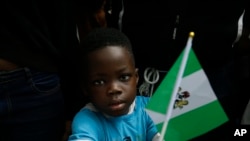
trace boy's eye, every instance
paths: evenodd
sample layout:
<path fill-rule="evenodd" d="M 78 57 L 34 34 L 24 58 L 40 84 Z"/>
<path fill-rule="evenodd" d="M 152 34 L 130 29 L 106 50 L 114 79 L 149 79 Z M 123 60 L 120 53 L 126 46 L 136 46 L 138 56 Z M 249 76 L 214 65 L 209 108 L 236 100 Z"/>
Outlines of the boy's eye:
<path fill-rule="evenodd" d="M 131 75 L 127 74 L 126 75 L 122 75 L 120 78 L 121 81 L 128 81 L 131 77 Z"/>
<path fill-rule="evenodd" d="M 96 80 L 92 82 L 92 84 L 98 86 L 99 85 L 103 85 L 104 84 L 104 80 Z"/>

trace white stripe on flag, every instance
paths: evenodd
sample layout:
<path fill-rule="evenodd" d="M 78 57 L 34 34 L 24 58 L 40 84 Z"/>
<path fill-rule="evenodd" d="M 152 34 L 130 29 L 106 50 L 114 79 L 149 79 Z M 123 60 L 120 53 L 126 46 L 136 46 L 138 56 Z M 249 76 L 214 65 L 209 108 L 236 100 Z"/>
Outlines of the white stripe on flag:
<path fill-rule="evenodd" d="M 178 108 L 174 109 L 172 113 L 171 118 L 173 118 L 180 115 L 190 111 L 194 109 L 207 104 L 216 100 L 218 100 L 217 99 L 206 76 L 203 70 L 202 69 L 198 71 L 187 76 L 182 79 L 181 85 L 180 85 L 183 91 L 187 91 L 190 93 L 190 97 L 187 99 L 189 102 L 189 104 L 184 106 L 182 109 Z M 195 81 L 195 82 L 192 81 L 196 80 Z"/>

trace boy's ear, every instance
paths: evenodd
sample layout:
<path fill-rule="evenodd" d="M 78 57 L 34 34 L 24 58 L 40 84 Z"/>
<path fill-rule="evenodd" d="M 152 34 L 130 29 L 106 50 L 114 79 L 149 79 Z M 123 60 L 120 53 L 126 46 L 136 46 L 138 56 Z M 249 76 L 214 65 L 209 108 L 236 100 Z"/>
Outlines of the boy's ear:
<path fill-rule="evenodd" d="M 86 88 L 82 88 L 82 92 L 84 97 L 87 102 L 91 101 L 90 100 L 90 96 L 87 91 Z"/>
<path fill-rule="evenodd" d="M 85 98 L 86 97 L 88 96 L 88 95 L 86 87 L 83 87 L 82 85 L 81 90 L 83 94 Z M 84 86 L 86 86 L 85 84 Z"/>
<path fill-rule="evenodd" d="M 139 80 L 138 68 L 136 68 L 135 71 L 136 80 L 136 84 L 138 84 Z"/>

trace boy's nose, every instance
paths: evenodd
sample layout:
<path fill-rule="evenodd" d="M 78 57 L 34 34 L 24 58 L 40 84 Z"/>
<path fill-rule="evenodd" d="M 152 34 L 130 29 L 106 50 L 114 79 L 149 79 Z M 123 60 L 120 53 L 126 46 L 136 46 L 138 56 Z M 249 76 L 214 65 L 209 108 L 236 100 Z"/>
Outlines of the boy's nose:
<path fill-rule="evenodd" d="M 122 93 L 122 91 L 120 87 L 118 82 L 112 82 L 112 84 L 111 82 L 108 90 L 108 93 L 109 95 L 120 94 Z"/>

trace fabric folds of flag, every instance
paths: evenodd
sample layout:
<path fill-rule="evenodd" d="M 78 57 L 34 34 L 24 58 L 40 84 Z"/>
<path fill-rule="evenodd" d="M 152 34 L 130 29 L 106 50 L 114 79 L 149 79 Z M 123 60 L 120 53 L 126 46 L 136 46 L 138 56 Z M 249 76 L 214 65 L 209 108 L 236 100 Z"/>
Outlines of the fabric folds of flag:
<path fill-rule="evenodd" d="M 184 54 L 184 50 L 180 55 L 176 61 L 154 93 L 146 107 L 146 110 L 156 125 L 159 131 L 163 131 L 162 130 L 165 121 L 168 122 L 167 126 L 162 138 L 166 141 L 185 141 L 193 138 L 203 134 L 213 129 L 226 122 L 228 119 L 215 94 L 210 84 L 208 79 L 201 66 L 194 52 L 191 48 L 189 49 L 184 69 L 181 78 L 180 84 L 177 84 L 178 90 L 173 95 L 173 90 L 176 84 L 175 82 L 178 78 L 177 79 L 178 74 Z M 168 121 L 166 119 L 167 112 L 171 112 L 171 115 Z M 170 105 L 171 110 L 168 110 Z"/>

